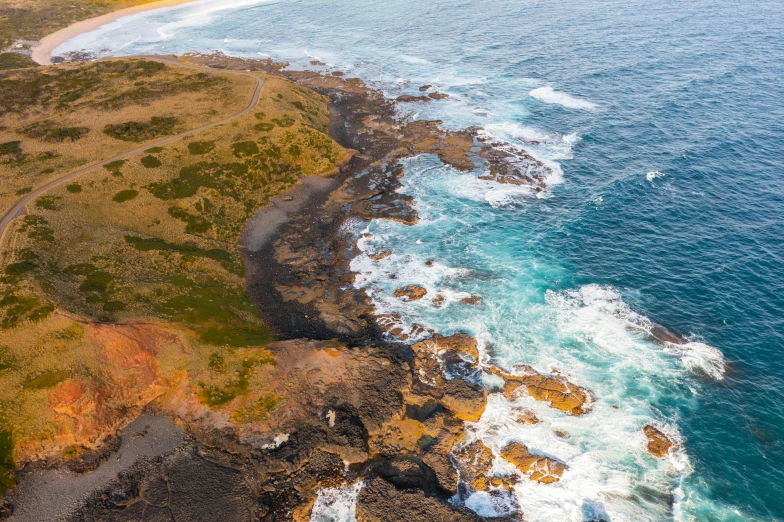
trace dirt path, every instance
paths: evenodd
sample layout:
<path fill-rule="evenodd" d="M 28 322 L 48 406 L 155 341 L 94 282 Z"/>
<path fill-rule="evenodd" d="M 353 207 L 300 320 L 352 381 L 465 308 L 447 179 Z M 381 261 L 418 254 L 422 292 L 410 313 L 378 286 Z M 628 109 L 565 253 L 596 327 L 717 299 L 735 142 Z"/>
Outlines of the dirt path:
<path fill-rule="evenodd" d="M 152 147 L 161 146 L 180 139 L 229 122 L 246 114 L 254 109 L 259 99 L 264 82 L 261 78 L 248 72 L 238 71 L 221 70 L 221 74 L 232 74 L 246 76 L 256 80 L 257 85 L 249 104 L 242 111 L 222 119 L 197 128 L 142 145 L 99 162 L 88 165 L 51 181 L 29 193 L 16 202 L 6 214 L 0 220 L 0 245 L 2 245 L 4 233 L 14 219 L 26 213 L 26 205 L 45 192 L 63 183 L 76 178 L 85 173 L 114 161 L 121 160 Z M 204 72 L 204 67 L 182 64 L 175 57 L 135 55 L 122 58 L 125 59 L 137 58 L 158 61 Z"/>

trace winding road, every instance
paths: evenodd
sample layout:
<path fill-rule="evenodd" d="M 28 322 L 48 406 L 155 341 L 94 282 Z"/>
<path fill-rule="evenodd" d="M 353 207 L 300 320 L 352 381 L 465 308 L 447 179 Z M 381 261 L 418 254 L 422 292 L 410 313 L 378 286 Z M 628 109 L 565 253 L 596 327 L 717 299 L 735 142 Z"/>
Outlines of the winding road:
<path fill-rule="evenodd" d="M 26 205 L 40 195 L 61 184 L 76 178 L 85 173 L 114 161 L 121 160 L 150 148 L 167 144 L 180 139 L 229 122 L 246 114 L 254 109 L 259 99 L 264 82 L 261 78 L 248 72 L 227 70 L 222 69 L 220 74 L 233 74 L 253 78 L 258 83 L 248 105 L 241 111 L 217 121 L 174 135 L 140 146 L 103 160 L 78 169 L 53 180 L 27 194 L 19 200 L 5 213 L 0 221 L 0 245 L 2 245 L 4 233 L 14 219 L 26 213 Z M 173 57 L 161 56 L 133 55 L 122 59 L 146 59 L 175 65 L 204 72 L 207 68 L 198 66 L 183 64 Z M 119 58 L 113 57 L 114 61 Z"/>

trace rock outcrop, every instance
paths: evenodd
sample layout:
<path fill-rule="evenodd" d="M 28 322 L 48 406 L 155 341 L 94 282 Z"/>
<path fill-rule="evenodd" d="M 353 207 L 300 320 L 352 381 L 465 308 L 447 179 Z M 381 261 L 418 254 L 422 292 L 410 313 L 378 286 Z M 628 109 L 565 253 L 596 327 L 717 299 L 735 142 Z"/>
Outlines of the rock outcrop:
<path fill-rule="evenodd" d="M 643 432 L 649 440 L 646 447 L 650 454 L 658 458 L 663 458 L 667 456 L 672 448 L 676 446 L 676 445 L 665 433 L 651 425 L 645 425 L 643 428 Z"/>
<path fill-rule="evenodd" d="M 423 298 L 427 294 L 427 290 L 421 286 L 415 285 L 410 285 L 397 289 L 394 292 L 395 297 L 402 298 L 407 301 L 416 301 Z"/>
<path fill-rule="evenodd" d="M 495 368 L 489 368 L 488 371 L 503 378 L 505 382 L 502 390 L 508 400 L 514 400 L 516 394 L 520 389 L 524 389 L 537 400 L 548 402 L 552 407 L 573 415 L 581 415 L 587 413 L 590 408 L 592 397 L 589 391 L 570 382 L 564 377 L 560 375 L 545 375 L 537 373 L 531 366 L 523 365 L 519 367 L 523 375 L 509 374 Z"/>
<path fill-rule="evenodd" d="M 551 458 L 531 453 L 526 445 L 518 442 L 511 442 L 501 452 L 502 457 L 516 466 L 518 470 L 532 480 L 547 484 L 553 483 L 559 481 L 564 471 L 568 469 L 568 465 Z"/>

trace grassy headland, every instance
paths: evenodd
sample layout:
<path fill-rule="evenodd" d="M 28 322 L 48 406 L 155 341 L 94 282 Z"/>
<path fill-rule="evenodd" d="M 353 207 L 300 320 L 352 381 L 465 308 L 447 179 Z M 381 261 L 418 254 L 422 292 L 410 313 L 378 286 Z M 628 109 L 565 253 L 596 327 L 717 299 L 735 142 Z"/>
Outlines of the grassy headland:
<path fill-rule="evenodd" d="M 256 376 L 256 369 L 275 361 L 263 347 L 273 338 L 244 292 L 244 267 L 237 247 L 243 224 L 257 209 L 304 176 L 333 173 L 348 153 L 328 136 L 329 114 L 326 98 L 282 78 L 266 76 L 262 95 L 254 111 L 228 123 L 94 170 L 37 198 L 4 236 L 0 260 L 0 466 L 11 471 L 14 460 L 76 454 L 115 429 L 156 396 L 191 390 L 203 406 L 223 410 L 238 423 L 257 420 L 278 403 Z M 200 73 L 148 61 L 120 60 L 12 71 L 0 74 L 0 107 L 4 108 L 0 133 L 0 207 L 6 210 L 19 194 L 74 167 L 241 110 L 253 90 L 252 79 L 218 73 Z"/>

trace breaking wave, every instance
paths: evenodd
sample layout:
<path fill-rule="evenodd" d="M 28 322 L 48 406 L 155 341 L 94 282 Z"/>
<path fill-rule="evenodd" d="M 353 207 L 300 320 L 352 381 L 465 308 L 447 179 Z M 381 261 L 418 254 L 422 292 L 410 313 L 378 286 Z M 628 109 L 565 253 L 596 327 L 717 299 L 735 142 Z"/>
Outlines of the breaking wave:
<path fill-rule="evenodd" d="M 573 109 L 592 110 L 597 108 L 596 104 L 592 102 L 578 98 L 562 92 L 556 91 L 551 87 L 545 86 L 530 90 L 529 95 L 534 98 L 545 103 L 560 105 L 567 108 Z"/>

